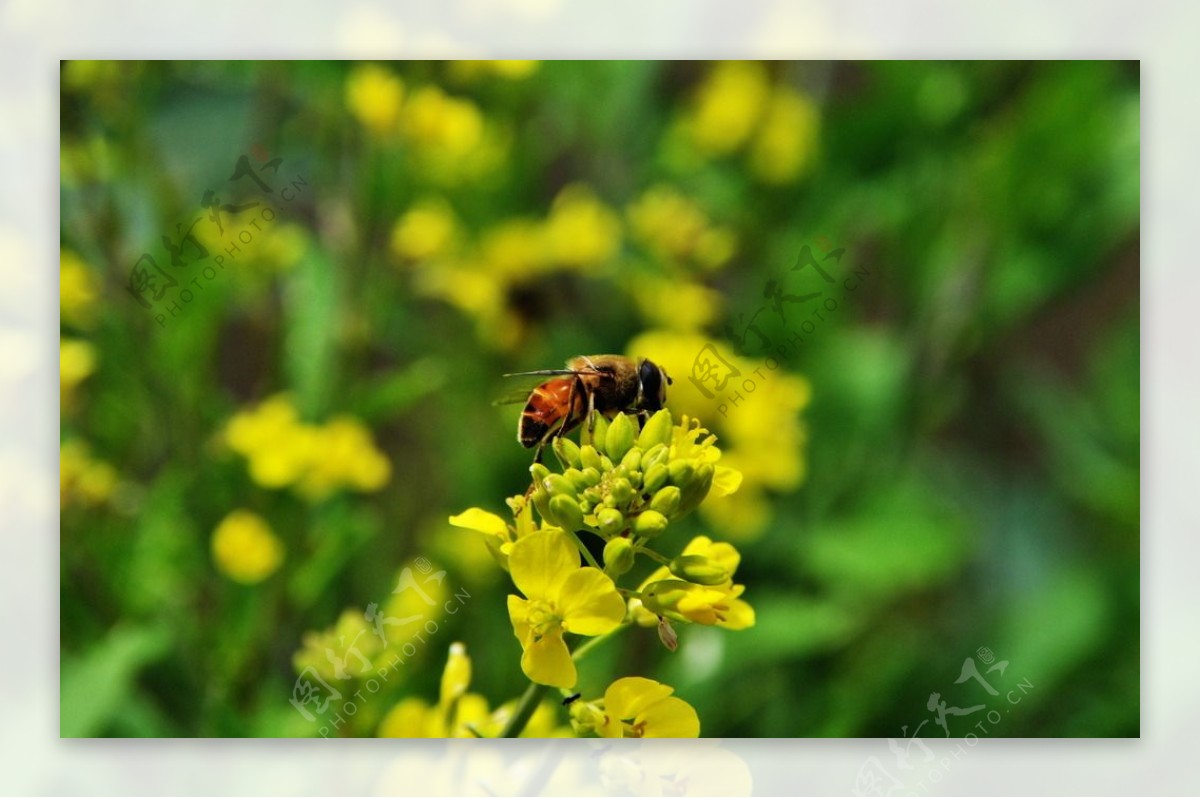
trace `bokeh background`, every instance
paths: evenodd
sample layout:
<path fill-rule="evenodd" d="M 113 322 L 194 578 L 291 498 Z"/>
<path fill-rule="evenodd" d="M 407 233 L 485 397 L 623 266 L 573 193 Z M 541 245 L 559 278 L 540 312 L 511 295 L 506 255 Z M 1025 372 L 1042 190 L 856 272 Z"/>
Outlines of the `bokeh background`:
<path fill-rule="evenodd" d="M 355 638 L 370 602 L 402 615 L 391 592 L 404 568 L 445 570 L 447 596 L 464 589 L 472 598 L 336 733 L 367 736 L 396 730 L 394 708 L 407 699 L 434 700 L 449 642 L 464 640 L 475 663 L 473 689 L 498 706 L 525 686 L 503 600 L 510 587 L 475 533 L 449 527 L 446 517 L 476 504 L 503 513 L 503 497 L 523 490 L 529 454 L 514 442 L 517 408 L 492 406 L 507 371 L 552 366 L 578 353 L 623 352 L 654 358 L 677 378 L 668 405 L 708 422 L 746 479 L 742 491 L 689 522 L 695 531 L 737 543 L 757 626 L 739 633 L 688 627 L 674 656 L 649 633 L 623 634 L 589 656 L 580 684 L 590 696 L 628 668 L 668 682 L 699 711 L 705 736 L 884 736 L 941 735 L 926 704 L 933 691 L 960 708 L 986 699 L 973 682 L 954 684 L 981 646 L 1010 665 L 996 684 L 1033 684 L 992 736 L 1125 736 L 1138 734 L 1139 334 L 1139 75 L 1136 63 L 420 62 L 386 64 L 65 62 L 61 71 L 62 735 L 293 736 L 320 732 L 289 703 L 299 669 L 322 666 L 324 647 Z M 707 343 L 746 373 L 767 374 L 737 407 L 703 395 L 686 377 Z M 177 286 L 130 292 L 130 271 L 145 252 Z M 772 304 L 773 292 L 837 296 L 837 309 L 814 321 L 815 301 Z M 804 339 L 774 371 L 764 357 L 795 334 Z M 193 242 L 172 266 L 169 249 L 195 221 Z M 812 253 L 835 282 L 826 283 L 802 253 Z M 255 175 L 230 180 L 242 155 Z M 955 737 L 977 721 L 949 719 Z"/>

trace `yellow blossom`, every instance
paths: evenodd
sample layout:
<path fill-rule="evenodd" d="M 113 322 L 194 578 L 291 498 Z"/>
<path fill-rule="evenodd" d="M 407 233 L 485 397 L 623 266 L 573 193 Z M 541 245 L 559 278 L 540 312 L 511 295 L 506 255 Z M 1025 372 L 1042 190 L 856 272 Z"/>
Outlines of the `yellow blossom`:
<path fill-rule="evenodd" d="M 478 508 L 472 508 L 449 518 L 449 523 L 453 526 L 483 533 L 488 550 L 504 569 L 508 570 L 508 558 L 514 542 L 534 531 L 533 506 L 522 496 L 518 495 L 507 500 L 513 515 L 512 523 L 507 522 L 498 515 Z"/>
<path fill-rule="evenodd" d="M 94 321 L 95 307 L 99 292 L 97 280 L 89 268 L 76 253 L 63 249 L 60 253 L 60 316 L 62 322 L 82 329 L 90 328 Z"/>
<path fill-rule="evenodd" d="M 428 85 L 415 90 L 405 108 L 405 133 L 414 143 L 440 155 L 452 157 L 463 157 L 479 146 L 484 136 L 484 118 L 478 107 L 470 101 L 447 95 L 435 86 Z"/>
<path fill-rule="evenodd" d="M 260 516 L 245 510 L 235 510 L 225 517 L 217 527 L 212 538 L 212 548 L 213 556 L 219 570 L 235 581 L 245 584 L 254 584 L 262 581 L 275 572 L 284 558 L 284 546 Z"/>
<path fill-rule="evenodd" d="M 420 631 L 424 623 L 438 620 L 443 616 L 450 591 L 445 582 L 445 571 L 426 558 L 414 558 L 405 562 L 398 572 L 396 582 L 391 595 L 385 603 L 382 612 L 384 617 L 396 619 L 397 623 L 382 624 L 389 644 L 402 644 L 409 641 L 415 633 Z"/>
<path fill-rule="evenodd" d="M 60 450 L 60 503 L 64 508 L 70 505 L 94 506 L 102 504 L 110 499 L 118 484 L 117 472 L 110 464 L 98 460 L 92 457 L 86 444 L 81 441 L 74 440 L 62 443 Z"/>
<path fill-rule="evenodd" d="M 390 479 L 391 467 L 386 457 L 375 447 L 369 430 L 359 420 L 346 416 L 338 416 L 316 429 L 316 436 L 311 449 L 313 455 L 306 471 L 297 486 L 302 495 L 315 500 L 324 499 L 343 486 L 362 492 L 372 492 L 380 489 Z"/>
<path fill-rule="evenodd" d="M 513 80 L 522 80 L 533 74 L 539 66 L 540 62 L 535 60 L 461 60 L 450 62 L 450 73 L 456 80 L 468 82 L 474 81 L 484 75 L 490 75 Z"/>
<path fill-rule="evenodd" d="M 76 388 L 96 370 L 96 356 L 94 347 L 86 341 L 75 339 L 60 339 L 60 402 L 63 409 L 68 412 L 74 408 Z"/>
<path fill-rule="evenodd" d="M 527 677 L 537 683 L 564 688 L 573 688 L 578 674 L 562 634 L 568 632 L 589 636 L 602 635 L 615 629 L 625 617 L 625 605 L 611 579 L 596 568 L 580 566 L 579 552 L 565 532 L 543 530 L 531 534 L 515 542 L 508 557 L 513 582 L 526 598 L 509 595 L 508 607 L 515 634 L 523 647 L 522 668 Z"/>
<path fill-rule="evenodd" d="M 722 295 L 718 291 L 693 282 L 651 275 L 635 277 L 629 284 L 629 290 L 643 317 L 653 326 L 689 332 L 705 327 L 714 321 L 722 305 Z"/>
<path fill-rule="evenodd" d="M 695 147 L 705 155 L 718 156 L 733 152 L 745 142 L 757 124 L 767 98 L 769 86 L 765 67 L 761 63 L 745 61 L 729 61 L 716 64 L 698 90 L 694 103 L 685 119 L 685 126 Z"/>
<path fill-rule="evenodd" d="M 301 649 L 295 652 L 292 659 L 295 668 L 299 673 L 310 668 L 328 683 L 332 683 L 374 674 L 378 669 L 372 660 L 384 650 L 384 644 L 367 620 L 363 611 L 355 608 L 346 608 L 332 626 L 322 631 L 309 631 L 303 635 Z"/>
<path fill-rule="evenodd" d="M 733 579 L 740 561 L 740 555 L 730 543 L 714 542 L 706 536 L 698 536 L 687 545 L 681 555 L 704 558 L 725 571 L 728 577 L 725 581 L 714 585 L 701 585 L 674 578 L 668 567 L 660 567 L 644 580 L 639 590 L 644 598 L 630 602 L 631 617 L 641 626 L 655 626 L 658 622 L 658 614 L 684 621 L 717 626 L 736 631 L 754 626 L 756 619 L 754 609 L 741 597 L 746 587 L 734 584 Z"/>
<path fill-rule="evenodd" d="M 542 268 L 548 261 L 547 239 L 542 224 L 526 218 L 514 218 L 497 223 L 485 231 L 480 239 L 479 250 L 482 268 L 498 279 L 509 280 L 527 279 L 534 272 Z"/>
<path fill-rule="evenodd" d="M 602 737 L 613 738 L 694 738 L 700 735 L 700 721 L 693 707 L 673 694 L 673 688 L 650 679 L 639 677 L 625 677 L 616 680 L 608 687 L 602 700 L 578 703 L 572 707 L 572 717 L 581 732 L 591 731 Z"/>
<path fill-rule="evenodd" d="M 749 152 L 751 170 L 765 183 L 784 184 L 794 181 L 810 167 L 816 152 L 819 127 L 819 115 L 816 107 L 809 98 L 788 88 L 779 87 L 773 91 L 761 126 L 757 132 Z"/>
<path fill-rule="evenodd" d="M 707 269 L 719 267 L 731 258 L 736 248 L 735 234 L 727 228 L 713 225 L 705 212 L 694 202 L 669 185 L 659 184 L 648 189 L 625 209 L 632 236 L 658 258 L 676 262 L 690 262 Z"/>
<path fill-rule="evenodd" d="M 440 198 L 430 198 L 415 203 L 397 222 L 391 235 L 391 247 L 394 254 L 405 260 L 420 261 L 444 256 L 452 250 L 458 234 L 458 222 L 448 203 Z"/>
<path fill-rule="evenodd" d="M 347 80 L 345 90 L 345 99 L 347 107 L 363 126 L 376 135 L 382 137 L 394 133 L 398 128 L 404 96 L 404 82 L 389 70 L 379 65 L 368 64 L 354 67 Z"/>
<path fill-rule="evenodd" d="M 621 241 L 621 225 L 617 214 L 597 198 L 589 185 L 575 184 L 562 189 L 552 204 L 545 231 L 551 256 L 556 263 L 583 268 L 597 267 L 610 261 L 618 252 Z"/>

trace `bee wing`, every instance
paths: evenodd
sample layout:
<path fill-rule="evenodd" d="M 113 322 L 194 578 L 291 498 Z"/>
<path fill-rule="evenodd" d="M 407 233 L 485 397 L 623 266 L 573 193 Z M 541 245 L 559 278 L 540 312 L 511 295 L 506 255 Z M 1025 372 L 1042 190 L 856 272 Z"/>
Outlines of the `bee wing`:
<path fill-rule="evenodd" d="M 523 404 L 527 402 L 533 390 L 546 381 L 546 375 L 542 372 L 526 372 L 528 373 L 505 374 L 506 385 L 504 392 L 492 401 L 493 405 Z"/>

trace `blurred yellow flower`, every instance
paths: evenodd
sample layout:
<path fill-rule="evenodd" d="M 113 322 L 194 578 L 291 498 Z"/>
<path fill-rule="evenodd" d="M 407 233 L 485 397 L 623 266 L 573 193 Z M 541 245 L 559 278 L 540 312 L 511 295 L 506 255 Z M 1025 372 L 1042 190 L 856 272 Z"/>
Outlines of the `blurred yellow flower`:
<path fill-rule="evenodd" d="M 69 412 L 74 409 L 75 392 L 79 385 L 96 370 L 96 355 L 94 347 L 86 341 L 75 339 L 60 339 L 60 404 L 64 411 Z"/>
<path fill-rule="evenodd" d="M 293 654 L 293 665 L 298 673 L 310 668 L 328 682 L 340 681 L 375 673 L 378 669 L 372 661 L 384 648 L 383 642 L 368 623 L 363 612 L 355 608 L 347 608 L 339 616 L 334 625 L 322 631 L 307 631 L 302 638 L 302 648 Z"/>
<path fill-rule="evenodd" d="M 762 63 L 747 61 L 725 61 L 715 65 L 699 88 L 692 105 L 684 120 L 684 125 L 695 147 L 705 155 L 718 156 L 730 153 L 739 148 L 748 138 L 757 124 L 766 102 L 769 88 L 767 72 Z"/>
<path fill-rule="evenodd" d="M 324 425 L 311 425 L 303 422 L 289 397 L 281 394 L 268 398 L 256 407 L 241 411 L 231 418 L 224 429 L 224 439 L 231 449 L 247 458 L 250 475 L 255 482 L 267 488 L 282 488 L 294 484 L 299 494 L 312 501 L 321 501 L 340 489 L 347 488 L 361 492 L 375 492 L 390 479 L 391 463 L 375 446 L 370 432 L 359 420 L 346 416 L 336 417 Z"/>
<path fill-rule="evenodd" d="M 416 203 L 397 221 L 391 236 L 391 247 L 394 254 L 404 260 L 419 261 L 441 257 L 451 252 L 458 237 L 458 222 L 453 211 L 445 200 L 440 198 L 427 198 Z"/>
<path fill-rule="evenodd" d="M 693 707 L 681 699 L 672 695 L 674 691 L 671 687 L 643 677 L 625 677 L 616 680 L 606 690 L 603 699 L 595 701 L 580 701 L 573 705 L 571 712 L 574 724 L 581 733 L 593 732 L 602 738 L 694 738 L 699 736 L 700 721 Z"/>
<path fill-rule="evenodd" d="M 60 317 L 62 322 L 82 329 L 89 328 L 93 325 L 96 303 L 99 293 L 98 282 L 85 262 L 74 252 L 63 249 L 60 253 Z"/>
<path fill-rule="evenodd" d="M 714 341 L 699 334 L 655 330 L 638 336 L 626 347 L 629 355 L 650 357 L 675 378 L 668 394 L 668 404 L 674 411 L 711 419 L 722 442 L 723 464 L 744 474 L 738 494 L 728 501 L 704 503 L 699 512 L 732 539 L 749 539 L 760 533 L 771 517 L 767 491 L 789 492 L 804 482 L 807 430 L 799 415 L 811 400 L 811 386 L 803 377 L 787 373 L 777 359 L 772 370 L 765 361 L 736 355 L 728 343 Z M 703 350 L 708 346 L 740 373 L 723 394 L 707 398 L 693 379 L 693 367 Z M 753 378 L 753 393 L 745 392 L 743 380 Z M 731 400 L 733 392 L 743 388 L 736 406 Z"/>
<path fill-rule="evenodd" d="M 765 183 L 784 184 L 795 180 L 807 171 L 815 159 L 819 132 L 819 115 L 816 107 L 810 99 L 789 88 L 779 87 L 772 92 L 762 124 L 756 134 L 749 151 L 749 163 L 755 175 Z"/>
<path fill-rule="evenodd" d="M 653 327 L 689 332 L 706 327 L 715 320 L 722 307 L 723 297 L 720 292 L 695 282 L 650 274 L 642 274 L 634 277 L 628 284 L 628 288 L 644 319 Z"/>
<path fill-rule="evenodd" d="M 309 233 L 303 226 L 293 223 L 285 222 L 278 225 L 273 225 L 268 229 L 268 233 L 261 238 L 261 242 L 256 242 L 251 262 L 264 267 L 267 271 L 278 272 L 290 271 L 301 259 L 309 247 Z"/>
<path fill-rule="evenodd" d="M 492 75 L 508 79 L 517 80 L 525 79 L 531 75 L 538 69 L 540 62 L 535 60 L 459 60 L 450 62 L 450 69 L 451 75 L 454 79 L 468 82 L 476 80 L 485 75 Z"/>
<path fill-rule="evenodd" d="M 496 278 L 512 281 L 527 279 L 535 272 L 541 270 L 547 262 L 546 238 L 543 225 L 535 220 L 523 218 L 514 218 L 496 223 L 483 232 L 479 245 L 480 267 Z"/>
<path fill-rule="evenodd" d="M 669 261 L 680 262 L 688 261 L 707 269 L 719 267 L 732 258 L 736 248 L 736 237 L 731 229 L 713 225 L 703 210 L 694 202 L 669 185 L 659 184 L 648 189 L 625 209 L 632 237 L 658 258 Z"/>
<path fill-rule="evenodd" d="M 214 532 L 211 543 L 214 560 L 219 570 L 233 580 L 245 584 L 253 584 L 263 581 L 277 570 L 284 557 L 284 546 L 261 517 L 251 512 L 239 509 L 232 512 L 221 521 Z"/>
<path fill-rule="evenodd" d="M 60 502 L 62 507 L 76 505 L 88 507 L 100 505 L 108 501 L 113 495 L 118 484 L 117 472 L 112 466 L 92 457 L 86 444 L 78 440 L 63 442 L 60 448 Z"/>
<path fill-rule="evenodd" d="M 625 605 L 611 578 L 595 568 L 581 566 L 579 552 L 564 532 L 543 530 L 531 534 L 513 543 L 508 559 L 514 584 L 526 597 L 508 596 L 508 609 L 514 632 L 523 647 L 522 670 L 531 681 L 561 688 L 573 688 L 577 678 L 576 668 L 563 637 L 566 632 L 589 636 L 602 635 L 616 628 L 625 617 Z"/>
<path fill-rule="evenodd" d="M 484 118 L 478 107 L 469 100 L 453 97 L 444 93 L 437 86 L 427 85 L 415 90 L 405 108 L 404 121 L 406 134 L 411 141 L 420 147 L 451 157 L 463 157 L 480 145 L 484 134 Z"/>
<path fill-rule="evenodd" d="M 369 64 L 355 67 L 350 73 L 345 86 L 345 101 L 348 109 L 364 127 L 377 136 L 384 137 L 394 133 L 398 130 L 404 95 L 404 84 L 401 78 L 382 66 Z"/>
<path fill-rule="evenodd" d="M 383 624 L 388 644 L 401 644 L 406 642 L 429 621 L 437 621 L 444 615 L 446 602 L 450 596 L 450 591 L 444 580 L 445 572 L 425 558 L 407 560 L 399 571 L 395 588 L 383 607 L 383 616 L 396 619 L 402 623 Z"/>
<path fill-rule="evenodd" d="M 621 223 L 616 213 L 597 198 L 591 187 L 584 184 L 574 184 L 564 188 L 555 199 L 551 207 L 545 230 L 551 258 L 558 263 L 573 267 L 590 268 L 604 265 L 617 254 L 621 241 Z"/>

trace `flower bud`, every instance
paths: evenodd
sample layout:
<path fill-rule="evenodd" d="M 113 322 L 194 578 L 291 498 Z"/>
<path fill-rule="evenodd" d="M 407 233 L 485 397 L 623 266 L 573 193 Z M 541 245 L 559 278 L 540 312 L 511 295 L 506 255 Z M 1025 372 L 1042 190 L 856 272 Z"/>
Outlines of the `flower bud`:
<path fill-rule="evenodd" d="M 632 543 L 628 538 L 620 537 L 614 537 L 605 545 L 603 556 L 605 567 L 605 571 L 611 577 L 615 578 L 627 572 L 632 568 L 635 558 L 635 553 Z"/>
<path fill-rule="evenodd" d="M 689 582 L 709 586 L 722 584 L 730 578 L 729 572 L 702 555 L 682 555 L 673 559 L 669 565 L 669 569 L 672 574 Z"/>
<path fill-rule="evenodd" d="M 564 476 L 560 474 L 552 473 L 541 482 L 546 490 L 553 496 L 561 495 L 573 498 L 578 494 L 573 484 Z"/>
<path fill-rule="evenodd" d="M 672 438 L 672 420 L 669 410 L 664 408 L 655 413 L 645 424 L 637 439 L 637 445 L 644 450 L 649 449 L 659 442 L 667 446 Z"/>
<path fill-rule="evenodd" d="M 597 469 L 598 473 L 601 469 L 601 462 L 599 454 L 594 446 L 589 444 L 581 447 L 580 451 L 581 459 L 581 464 L 585 470 L 589 468 Z"/>
<path fill-rule="evenodd" d="M 601 532 L 607 536 L 619 534 L 625 527 L 626 523 L 624 515 L 618 510 L 613 508 L 606 507 L 599 510 L 596 515 L 597 525 Z"/>
<path fill-rule="evenodd" d="M 551 473 L 545 465 L 541 463 L 535 463 L 530 466 L 530 472 L 534 482 L 536 483 L 540 483 Z"/>
<path fill-rule="evenodd" d="M 601 502 L 604 497 L 598 487 L 592 486 L 583 491 L 582 495 L 583 499 L 590 502 L 595 505 Z"/>
<path fill-rule="evenodd" d="M 450 646 L 448 659 L 442 677 L 440 691 L 440 700 L 443 706 L 459 698 L 467 691 L 471 676 L 471 662 L 466 653 L 465 646 L 460 642 L 455 642 Z"/>
<path fill-rule="evenodd" d="M 549 503 L 550 495 L 543 487 L 539 487 L 532 492 L 532 501 L 538 513 L 544 521 L 550 520 L 550 516 Z"/>
<path fill-rule="evenodd" d="M 666 484 L 669 475 L 669 471 L 666 465 L 659 463 L 647 469 L 643 478 L 643 491 L 647 493 L 655 493 Z"/>
<path fill-rule="evenodd" d="M 636 447 L 630 449 L 621 460 L 621 464 L 625 469 L 628 474 L 639 470 L 643 453 L 641 449 Z"/>
<path fill-rule="evenodd" d="M 570 467 L 579 468 L 581 465 L 579 446 L 572 440 L 564 436 L 557 436 L 552 445 L 555 454 L 564 469 Z"/>
<path fill-rule="evenodd" d="M 716 468 L 711 463 L 703 463 L 695 469 L 692 479 L 686 487 L 682 489 L 682 499 L 680 507 L 677 512 L 678 517 L 694 509 L 706 498 L 712 486 Z"/>
<path fill-rule="evenodd" d="M 643 470 L 647 470 L 654 465 L 660 463 L 666 464 L 669 457 L 669 446 L 662 444 L 658 444 L 645 451 L 642 460 L 642 466 Z"/>
<path fill-rule="evenodd" d="M 591 443 L 599 453 L 603 453 L 606 451 L 605 446 L 607 438 L 607 432 L 609 425 L 608 420 L 602 415 L 598 413 L 595 416 L 595 423 L 592 432 Z"/>
<path fill-rule="evenodd" d="M 675 611 L 680 601 L 687 597 L 689 591 L 688 584 L 680 580 L 667 579 L 653 582 L 641 591 L 641 599 L 644 607 L 650 611 L 660 616 L 666 613 Z"/>
<path fill-rule="evenodd" d="M 609 472 L 614 469 L 614 465 L 611 459 L 604 455 L 600 455 L 600 464 L 602 472 Z"/>
<path fill-rule="evenodd" d="M 573 532 L 583 527 L 583 513 L 578 500 L 572 496 L 562 495 L 551 496 L 549 503 L 550 517 L 564 530 Z"/>
<path fill-rule="evenodd" d="M 669 470 L 671 483 L 682 488 L 688 486 L 692 480 L 696 470 L 696 466 L 693 460 L 683 459 L 685 460 L 674 460 L 669 465 Z"/>
<path fill-rule="evenodd" d="M 589 486 L 582 471 L 577 468 L 567 468 L 563 474 L 567 479 L 575 488 L 577 492 L 584 490 Z"/>
<path fill-rule="evenodd" d="M 614 499 L 618 505 L 625 505 L 633 499 L 634 493 L 631 483 L 627 479 L 621 478 L 610 481 L 610 494 Z"/>
<path fill-rule="evenodd" d="M 668 521 L 666 517 L 659 512 L 652 510 L 646 510 L 638 515 L 634 521 L 634 530 L 636 534 L 646 538 L 654 538 L 661 534 L 668 527 Z"/>
<path fill-rule="evenodd" d="M 675 486 L 666 486 L 656 492 L 650 502 L 650 508 L 669 517 L 673 515 L 678 509 L 680 505 L 682 496 L 680 489 Z"/>
<path fill-rule="evenodd" d="M 601 480 L 601 474 L 595 467 L 588 467 L 583 469 L 582 473 L 586 484 L 590 487 L 593 487 L 599 484 Z"/>
<path fill-rule="evenodd" d="M 619 462 L 633 446 L 637 432 L 629 416 L 621 412 L 610 423 L 606 432 L 605 443 L 606 455 L 613 461 Z"/>

